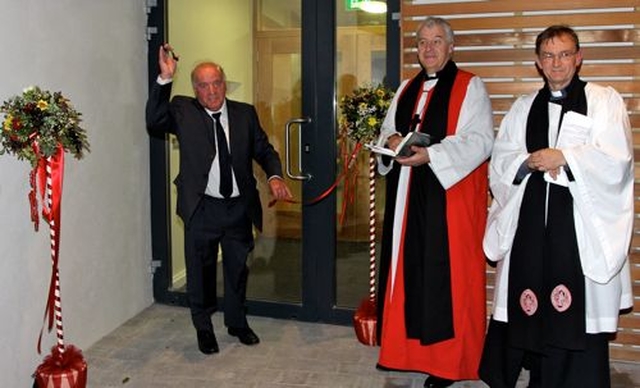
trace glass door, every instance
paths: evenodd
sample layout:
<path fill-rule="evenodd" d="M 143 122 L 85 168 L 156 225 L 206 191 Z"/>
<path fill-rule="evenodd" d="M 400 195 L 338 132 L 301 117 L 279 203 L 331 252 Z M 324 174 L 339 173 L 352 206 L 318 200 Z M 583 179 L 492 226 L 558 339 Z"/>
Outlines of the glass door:
<path fill-rule="evenodd" d="M 338 187 L 338 205 L 336 209 L 337 248 L 336 255 L 336 305 L 342 308 L 355 308 L 363 298 L 368 297 L 369 279 L 369 269 L 371 256 L 377 257 L 378 246 L 370 247 L 371 233 L 378 242 L 381 230 L 384 202 L 384 185 L 382 180 L 374 178 L 374 191 L 370 190 L 369 152 L 361 151 L 356 156 L 354 169 Z M 346 3 L 338 4 L 336 12 L 337 27 L 336 46 L 336 87 L 337 101 L 352 93 L 355 88 L 363 86 L 373 86 L 386 83 L 386 13 L 367 13 Z M 354 145 L 342 138 L 338 138 L 340 160 L 338 170 L 343 169 L 345 156 L 351 154 Z M 371 216 L 371 203 L 372 198 L 374 202 L 375 214 Z"/>
<path fill-rule="evenodd" d="M 359 300 L 368 294 L 368 201 L 367 156 L 358 157 L 359 182 L 355 185 L 354 198 L 343 218 L 341 211 L 345 185 L 341 182 L 340 145 L 337 133 L 337 100 L 358 85 L 381 82 L 385 76 L 385 15 L 376 16 L 350 9 L 344 0 L 241 0 L 230 2 L 223 0 L 166 0 L 149 17 L 158 23 L 158 34 L 152 37 L 149 48 L 150 82 L 154 82 L 157 71 L 157 47 L 164 40 L 169 41 L 180 56 L 179 69 L 173 87 L 173 94 L 193 95 L 188 75 L 195 64 L 204 60 L 212 60 L 224 66 L 228 81 L 228 98 L 255 105 L 262 125 L 281 157 L 283 168 L 290 173 L 284 177 L 294 194 L 295 201 L 272 204 L 264 173 L 256 166 L 263 206 L 264 224 L 262 233 L 255 232 L 255 248 L 249 259 L 250 271 L 247 294 L 250 314 L 348 323 Z M 171 138 L 151 140 L 154 273 L 154 293 L 157 300 L 186 305 L 182 222 L 175 214 L 175 188 L 172 182 L 178 172 L 178 144 Z M 218 294 L 223 295 L 222 280 L 218 279 Z"/>
<path fill-rule="evenodd" d="M 290 169 L 295 159 L 296 175 L 300 174 L 300 148 L 299 135 L 310 128 L 298 124 L 288 130 L 295 131 L 296 142 L 287 141 L 286 129 L 288 121 L 302 117 L 302 63 L 301 40 L 302 6 L 301 1 L 255 0 L 254 34 L 253 38 L 254 52 L 254 100 L 262 125 L 281 157 L 284 173 Z M 302 186 L 305 181 L 293 180 L 288 176 L 283 175 L 293 194 L 295 202 L 284 202 L 272 203 L 268 188 L 264 183 L 266 179 L 261 173 L 260 177 L 264 219 L 263 232 L 256 235 L 256 247 L 250 258 L 250 277 L 247 295 L 249 300 L 302 306 L 302 280 L 303 266 L 302 243 L 303 239 L 302 218 Z"/>

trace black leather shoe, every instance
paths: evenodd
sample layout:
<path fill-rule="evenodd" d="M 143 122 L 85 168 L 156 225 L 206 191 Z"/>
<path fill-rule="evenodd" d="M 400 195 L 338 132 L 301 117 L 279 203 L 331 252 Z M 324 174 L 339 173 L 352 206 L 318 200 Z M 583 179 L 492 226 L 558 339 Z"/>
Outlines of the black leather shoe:
<path fill-rule="evenodd" d="M 251 328 L 238 328 L 228 327 L 228 334 L 232 336 L 237 337 L 242 344 L 247 345 L 254 345 L 259 343 L 260 341 L 258 337 Z"/>
<path fill-rule="evenodd" d="M 198 330 L 197 333 L 198 347 L 201 352 L 208 355 L 208 354 L 219 353 L 219 347 L 214 332 L 211 330 Z"/>
<path fill-rule="evenodd" d="M 426 388 L 443 388 L 451 386 L 456 381 L 442 378 L 431 375 L 425 380 L 424 386 Z"/>

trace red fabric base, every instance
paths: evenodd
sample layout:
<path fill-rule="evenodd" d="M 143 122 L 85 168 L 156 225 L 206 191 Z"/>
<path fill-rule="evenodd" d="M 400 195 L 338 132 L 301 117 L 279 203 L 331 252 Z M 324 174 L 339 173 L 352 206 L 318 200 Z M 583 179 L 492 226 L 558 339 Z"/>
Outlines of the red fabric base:
<path fill-rule="evenodd" d="M 368 298 L 362 301 L 359 307 L 356 311 L 353 318 L 353 322 L 356 335 L 360 343 L 370 346 L 374 346 L 378 345 L 377 337 L 376 333 L 377 329 L 377 322 L 376 303 L 375 301 Z"/>
<path fill-rule="evenodd" d="M 38 388 L 86 388 L 87 382 L 87 365 L 80 350 L 72 345 L 65 347 L 64 353 L 60 353 L 57 346 L 52 349 L 52 353 L 46 357 L 42 364 L 39 365 L 34 374 L 35 381 Z"/>

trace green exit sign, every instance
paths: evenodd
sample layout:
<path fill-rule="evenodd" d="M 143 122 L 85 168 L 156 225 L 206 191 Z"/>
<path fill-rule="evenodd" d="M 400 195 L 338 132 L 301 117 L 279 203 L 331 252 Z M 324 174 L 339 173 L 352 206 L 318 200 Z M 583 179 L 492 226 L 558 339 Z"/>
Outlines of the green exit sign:
<path fill-rule="evenodd" d="M 364 11 L 368 13 L 381 14 L 387 12 L 387 6 L 385 0 L 345 0 L 346 10 L 349 11 L 360 10 Z"/>
<path fill-rule="evenodd" d="M 366 2 L 366 0 L 345 0 L 346 2 L 346 9 L 349 10 L 358 10 L 359 8 L 362 3 Z"/>

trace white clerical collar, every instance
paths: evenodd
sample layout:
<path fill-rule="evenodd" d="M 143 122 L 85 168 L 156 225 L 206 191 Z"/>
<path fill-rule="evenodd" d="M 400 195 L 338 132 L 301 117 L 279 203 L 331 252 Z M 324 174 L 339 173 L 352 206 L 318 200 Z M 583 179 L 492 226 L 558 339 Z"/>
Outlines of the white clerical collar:
<path fill-rule="evenodd" d="M 551 93 L 552 97 L 556 98 L 560 98 L 563 97 L 563 90 L 551 90 Z"/>
<path fill-rule="evenodd" d="M 427 92 L 431 90 L 436 84 L 438 80 L 437 78 L 433 78 L 433 79 L 426 80 L 423 84 L 423 92 Z"/>

